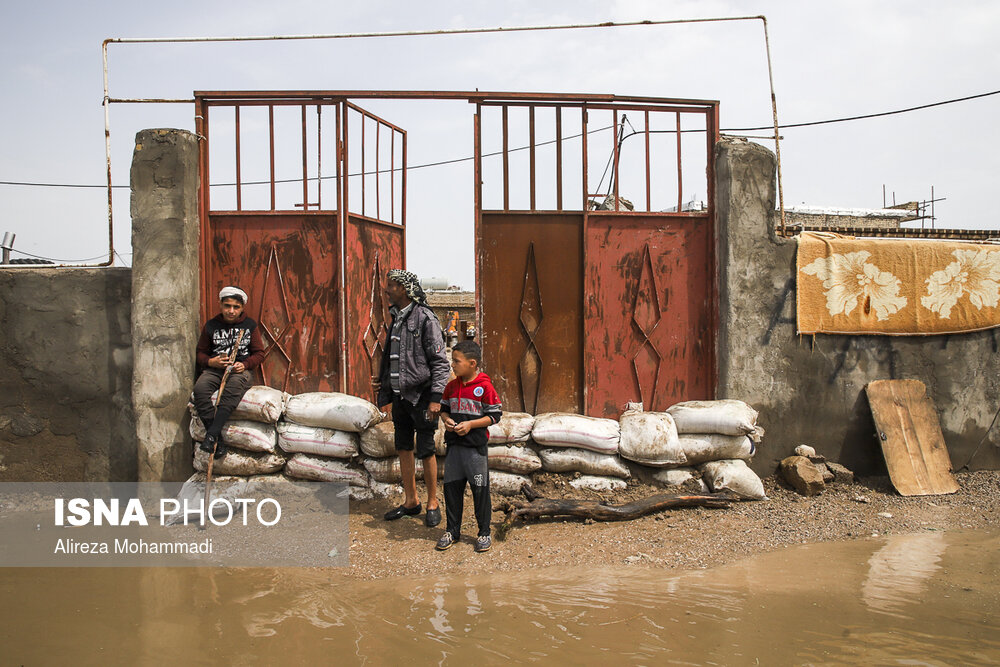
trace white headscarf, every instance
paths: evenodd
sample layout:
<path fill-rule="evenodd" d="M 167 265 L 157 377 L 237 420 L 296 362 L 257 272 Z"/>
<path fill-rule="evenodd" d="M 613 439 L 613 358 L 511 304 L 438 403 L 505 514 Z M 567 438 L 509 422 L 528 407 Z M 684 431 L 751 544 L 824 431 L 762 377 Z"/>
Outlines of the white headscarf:
<path fill-rule="evenodd" d="M 247 304 L 248 298 L 247 294 L 239 288 L 234 286 L 227 286 L 222 289 L 219 294 L 219 298 L 220 302 L 227 298 L 234 297 L 240 300 L 244 306 Z"/>

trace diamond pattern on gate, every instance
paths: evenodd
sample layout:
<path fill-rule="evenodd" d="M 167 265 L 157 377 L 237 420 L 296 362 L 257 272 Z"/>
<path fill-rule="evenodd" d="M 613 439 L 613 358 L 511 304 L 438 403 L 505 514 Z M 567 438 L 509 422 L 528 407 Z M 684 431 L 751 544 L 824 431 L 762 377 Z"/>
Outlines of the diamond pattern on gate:
<path fill-rule="evenodd" d="M 519 317 L 519 321 L 527 338 L 527 344 L 518 366 L 522 404 L 524 410 L 533 415 L 536 411 L 541 380 L 542 362 L 535 343 L 535 336 L 539 329 L 543 318 L 541 298 L 533 242 L 528 249 Z"/>
<path fill-rule="evenodd" d="M 258 320 L 267 348 L 265 358 L 260 367 L 265 384 L 276 388 L 280 380 L 281 391 L 286 391 L 292 370 L 292 360 L 281 343 L 292 331 L 285 289 L 276 248 L 272 245 L 265 274 Z"/>
<path fill-rule="evenodd" d="M 651 341 L 651 336 L 662 318 L 658 296 L 658 292 L 648 244 L 644 248 L 641 272 L 633 298 L 631 318 L 633 324 L 642 337 L 638 348 L 632 358 L 632 367 L 641 402 L 649 409 L 654 409 L 655 394 L 662 358 Z"/>
<path fill-rule="evenodd" d="M 373 264 L 371 293 L 370 298 L 369 322 L 363 334 L 363 343 L 369 360 L 370 374 L 374 377 L 378 372 L 384 348 L 387 332 L 386 306 L 383 297 L 380 280 L 381 272 L 379 254 L 376 252 Z"/>

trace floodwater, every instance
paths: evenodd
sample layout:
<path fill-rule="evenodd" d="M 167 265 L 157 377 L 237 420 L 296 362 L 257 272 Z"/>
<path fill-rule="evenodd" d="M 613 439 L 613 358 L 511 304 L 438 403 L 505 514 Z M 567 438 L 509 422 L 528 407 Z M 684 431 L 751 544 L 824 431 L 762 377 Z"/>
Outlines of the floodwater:
<path fill-rule="evenodd" d="M 60 664 L 398 664 L 599 663 L 706 665 L 1000 665 L 1000 533 L 948 533 L 929 531 L 879 539 L 797 546 L 714 569 L 691 571 L 636 569 L 548 569 L 480 576 L 350 582 L 336 569 L 205 569 L 179 568 L 5 569 L 0 571 L 0 664 Z"/>

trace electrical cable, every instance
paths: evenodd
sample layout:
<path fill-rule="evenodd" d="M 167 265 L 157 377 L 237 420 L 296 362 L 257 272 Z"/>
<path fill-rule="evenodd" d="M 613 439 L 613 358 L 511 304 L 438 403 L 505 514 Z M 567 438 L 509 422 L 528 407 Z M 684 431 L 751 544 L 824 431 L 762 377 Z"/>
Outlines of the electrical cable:
<path fill-rule="evenodd" d="M 778 125 L 779 129 L 799 128 L 882 117 L 910 112 L 987 97 L 1000 94 L 1000 90 L 988 92 L 891 111 L 816 121 Z M 13 181 L 0 180 L 0 185 L 43 187 L 78 188 L 96 188 L 105 189 L 108 185 L 71 184 Z M 473 156 L 411 166 L 409 170 L 438 166 L 472 160 Z M 719 132 L 741 132 L 773 130 L 773 125 L 747 128 L 722 128 Z M 276 180 L 275 183 L 301 182 L 301 178 Z M 648 130 L 649 133 L 675 133 L 677 130 Z M 246 185 L 270 184 L 269 180 L 242 183 Z M 233 187 L 236 183 L 224 183 L 222 184 L 212 184 L 212 187 Z M 113 185 L 117 189 L 130 188 L 130 185 Z M 509 152 L 524 150 L 529 147 L 511 148 Z M 489 157 L 502 154 L 502 151 L 483 155 Z M 555 139 L 551 141 L 539 143 L 538 146 L 555 143 Z M 699 132 L 704 130 L 690 129 L 681 132 Z M 628 134 L 625 138 L 641 133 L 633 129 L 633 134 Z M 569 139 L 581 136 L 577 134 L 563 138 Z M 591 132 L 602 131 L 611 128 L 609 126 Z M 349 174 L 349 176 L 356 176 L 360 174 Z M 321 178 L 335 178 L 329 176 Z"/>

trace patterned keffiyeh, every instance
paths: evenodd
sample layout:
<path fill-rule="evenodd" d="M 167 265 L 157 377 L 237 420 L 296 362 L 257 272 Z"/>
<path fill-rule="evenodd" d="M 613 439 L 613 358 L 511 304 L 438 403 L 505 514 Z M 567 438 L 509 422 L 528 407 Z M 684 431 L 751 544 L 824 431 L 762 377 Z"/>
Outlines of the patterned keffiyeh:
<path fill-rule="evenodd" d="M 387 272 L 388 279 L 392 280 L 402 285 L 406 290 L 408 297 L 412 300 L 423 305 L 427 305 L 426 296 L 420 285 L 418 277 L 414 273 L 399 269 L 393 269 Z"/>

